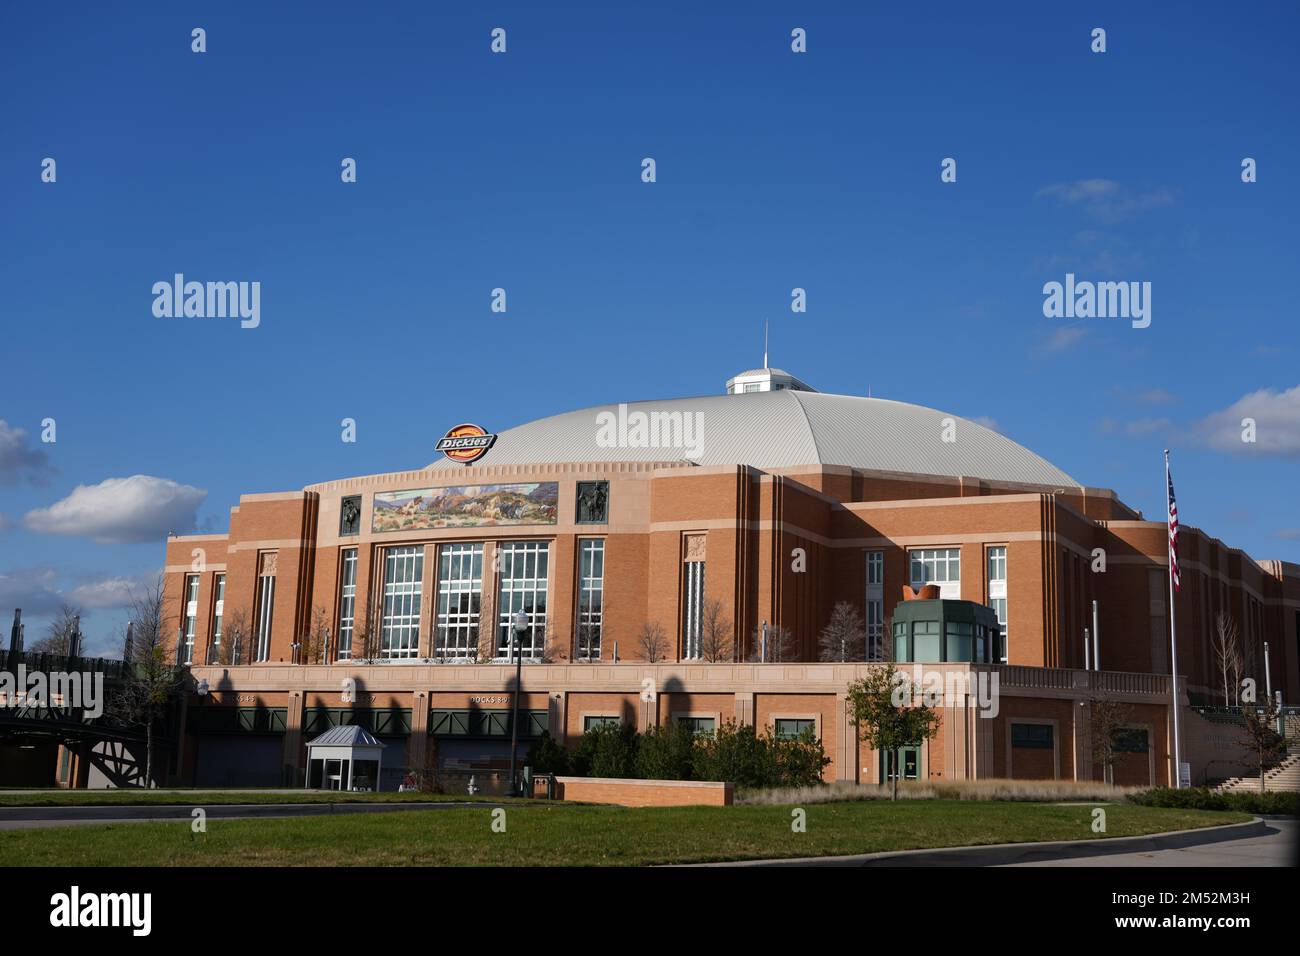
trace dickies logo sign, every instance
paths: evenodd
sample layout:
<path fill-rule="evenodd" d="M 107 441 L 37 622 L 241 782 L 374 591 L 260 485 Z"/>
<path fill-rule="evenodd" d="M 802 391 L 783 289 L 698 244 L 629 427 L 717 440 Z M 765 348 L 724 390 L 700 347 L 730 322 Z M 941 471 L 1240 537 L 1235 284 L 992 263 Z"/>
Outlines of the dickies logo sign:
<path fill-rule="evenodd" d="M 488 432 L 478 425 L 467 423 L 463 423 L 452 428 L 438 441 L 435 450 L 441 452 L 447 457 L 455 461 L 467 464 L 475 462 L 487 452 L 497 438 L 497 434 Z"/>

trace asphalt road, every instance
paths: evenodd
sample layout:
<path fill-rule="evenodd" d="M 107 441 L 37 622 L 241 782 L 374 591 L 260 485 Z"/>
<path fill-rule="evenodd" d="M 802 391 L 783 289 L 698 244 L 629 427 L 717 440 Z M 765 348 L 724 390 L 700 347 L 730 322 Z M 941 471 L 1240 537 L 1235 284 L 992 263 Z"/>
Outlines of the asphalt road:
<path fill-rule="evenodd" d="M 1014 844 L 977 847 L 880 853 L 852 856 L 738 862 L 711 866 L 953 867 L 1047 866 L 1117 867 L 1193 867 L 1208 868 L 1245 866 L 1288 867 L 1297 865 L 1300 848 L 1300 819 L 1272 817 L 1247 824 L 1142 837 L 1120 838 L 1112 840 Z"/>
<path fill-rule="evenodd" d="M 191 820 L 194 807 L 203 805 L 200 799 L 191 804 L 178 806 L 76 806 L 54 807 L 0 807 L 0 830 L 26 829 L 124 822 L 161 822 Z M 339 814 L 470 808 L 489 810 L 498 805 L 490 802 L 403 802 L 389 803 L 232 804 L 203 806 L 208 820 L 225 819 L 264 819 Z"/>

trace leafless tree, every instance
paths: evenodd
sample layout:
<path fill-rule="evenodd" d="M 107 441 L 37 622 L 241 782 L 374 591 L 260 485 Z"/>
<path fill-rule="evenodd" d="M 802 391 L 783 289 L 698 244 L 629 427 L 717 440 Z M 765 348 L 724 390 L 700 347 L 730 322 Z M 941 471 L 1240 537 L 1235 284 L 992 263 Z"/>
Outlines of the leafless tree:
<path fill-rule="evenodd" d="M 1254 629 L 1248 619 L 1241 645 L 1242 666 L 1243 677 L 1252 677 L 1259 674 L 1262 668 L 1261 659 Z"/>
<path fill-rule="evenodd" d="M 65 602 L 60 606 L 47 628 L 46 635 L 38 640 L 28 649 L 30 653 L 38 654 L 67 655 L 72 645 L 72 638 L 78 627 L 81 614 L 81 609 Z"/>
<path fill-rule="evenodd" d="M 108 709 L 113 718 L 127 727 L 143 727 L 146 737 L 146 761 L 144 777 L 147 786 L 154 786 L 155 745 L 154 727 L 183 685 L 185 671 L 173 659 L 174 648 L 170 646 L 169 620 L 165 613 L 163 580 L 160 576 L 154 585 L 144 592 L 133 594 L 130 609 L 130 626 L 133 632 L 132 659 L 127 663 L 124 678 L 114 697 L 110 700 Z"/>
<path fill-rule="evenodd" d="M 489 663 L 497 657 L 496 630 L 491 621 L 480 615 L 476 644 L 477 663 Z"/>
<path fill-rule="evenodd" d="M 577 633 L 577 652 L 576 659 L 582 661 L 592 661 L 599 662 L 603 654 L 603 648 L 599 646 L 601 631 L 600 625 L 588 622 L 578 624 Z"/>
<path fill-rule="evenodd" d="M 892 618 L 885 618 L 882 623 L 882 633 L 880 645 L 880 660 L 885 661 L 893 661 L 893 655 Z M 989 640 L 994 640 L 991 634 Z M 996 643 L 994 647 L 996 650 Z"/>
<path fill-rule="evenodd" d="M 1266 791 L 1266 772 L 1275 765 L 1287 748 L 1286 738 L 1275 730 L 1279 713 L 1274 698 L 1268 697 L 1262 706 L 1248 706 L 1243 708 L 1243 715 L 1245 719 L 1246 741 L 1241 744 L 1256 763 L 1260 774 L 1260 792 Z"/>
<path fill-rule="evenodd" d="M 377 606 L 367 605 L 354 619 L 355 623 L 352 641 L 352 659 L 364 662 L 379 660 L 382 651 L 381 642 L 381 623 L 379 619 Z"/>
<path fill-rule="evenodd" d="M 638 639 L 638 646 L 642 659 L 648 663 L 654 663 L 666 660 L 668 653 L 668 641 L 663 627 L 658 621 L 650 622 L 642 623 Z"/>
<path fill-rule="evenodd" d="M 846 601 L 841 601 L 834 606 L 830 620 L 821 633 L 819 640 L 819 656 L 821 661 L 844 661 L 864 659 L 865 647 L 865 623 L 856 606 Z"/>
<path fill-rule="evenodd" d="M 701 658 L 708 662 L 720 662 L 733 659 L 734 641 L 731 621 L 725 614 L 721 601 L 715 598 L 706 598 L 702 607 L 700 643 Z"/>
<path fill-rule="evenodd" d="M 1233 700 L 1234 706 L 1240 706 L 1240 694 L 1244 671 L 1244 659 L 1239 645 L 1234 645 L 1230 662 L 1232 677 Z"/>
<path fill-rule="evenodd" d="M 224 666 L 236 666 L 247 662 L 246 657 L 248 640 L 251 632 L 249 611 L 243 607 L 224 612 L 222 620 L 222 634 L 220 642 L 212 650 L 217 662 Z"/>
<path fill-rule="evenodd" d="M 317 604 L 312 610 L 310 625 L 300 639 L 300 662 L 306 664 L 328 664 L 329 620 L 327 612 Z"/>
<path fill-rule="evenodd" d="M 1124 755 L 1119 746 L 1131 713 L 1131 708 L 1103 695 L 1091 699 L 1091 710 L 1090 733 L 1093 758 L 1102 766 L 1104 783 L 1114 785 L 1114 768 Z"/>
<path fill-rule="evenodd" d="M 785 662 L 796 660 L 798 656 L 797 638 L 792 631 L 780 625 L 774 624 L 767 627 L 766 642 L 765 649 L 761 628 L 754 631 L 748 655 L 748 662 Z"/>
<path fill-rule="evenodd" d="M 1232 700 L 1229 695 L 1230 684 L 1235 687 L 1238 682 L 1237 675 L 1240 665 L 1239 630 L 1234 620 L 1224 612 L 1220 611 L 1215 618 L 1215 633 L 1212 639 L 1212 649 L 1216 665 L 1221 677 L 1225 708 L 1232 705 Z"/>
<path fill-rule="evenodd" d="M 798 661 L 800 654 L 799 643 L 796 635 L 793 630 L 780 625 L 770 625 L 768 633 L 768 647 L 769 657 L 776 662 Z"/>
<path fill-rule="evenodd" d="M 524 657 L 524 662 L 543 663 L 554 663 L 567 660 L 568 655 L 562 643 L 558 638 L 556 630 L 550 623 L 532 626 L 532 653 Z"/>

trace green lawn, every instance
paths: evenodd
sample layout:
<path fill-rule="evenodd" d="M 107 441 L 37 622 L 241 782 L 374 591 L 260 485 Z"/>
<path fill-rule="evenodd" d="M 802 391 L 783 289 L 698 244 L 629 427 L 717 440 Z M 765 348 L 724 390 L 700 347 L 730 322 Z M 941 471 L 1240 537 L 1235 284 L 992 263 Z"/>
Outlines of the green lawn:
<path fill-rule="evenodd" d="M 182 789 L 160 790 L 128 789 L 105 789 L 101 790 L 52 790 L 35 793 L 0 792 L 0 807 L 124 806 L 139 805 L 207 806 L 237 804 L 254 804 L 450 802 L 521 802 L 512 798 L 478 795 L 388 791 L 382 792 L 277 790 L 202 790 Z"/>
<path fill-rule="evenodd" d="M 11 865 L 83 866 L 430 865 L 635 865 L 861 853 L 915 848 L 1098 838 L 1091 830 L 1091 805 L 918 800 L 895 803 L 878 801 L 808 805 L 806 833 L 791 832 L 791 807 L 764 806 L 639 809 L 561 804 L 522 804 L 506 809 L 506 833 L 492 832 L 493 811 L 489 807 L 247 821 L 209 820 L 207 834 L 192 834 L 189 822 L 112 824 L 0 832 L 0 862 Z M 1247 814 L 1178 810 L 1115 804 L 1106 806 L 1109 838 L 1249 821 Z"/>

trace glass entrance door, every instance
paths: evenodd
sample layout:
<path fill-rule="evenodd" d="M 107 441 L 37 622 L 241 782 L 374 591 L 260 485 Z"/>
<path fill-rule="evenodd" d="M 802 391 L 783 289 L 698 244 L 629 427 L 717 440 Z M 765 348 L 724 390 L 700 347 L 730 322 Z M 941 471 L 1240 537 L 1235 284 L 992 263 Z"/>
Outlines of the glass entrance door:
<path fill-rule="evenodd" d="M 880 780 L 885 781 L 892 781 L 897 774 L 899 780 L 919 780 L 920 747 L 916 746 L 901 747 L 897 752 L 895 760 L 890 761 L 888 752 L 881 751 L 880 756 Z"/>

